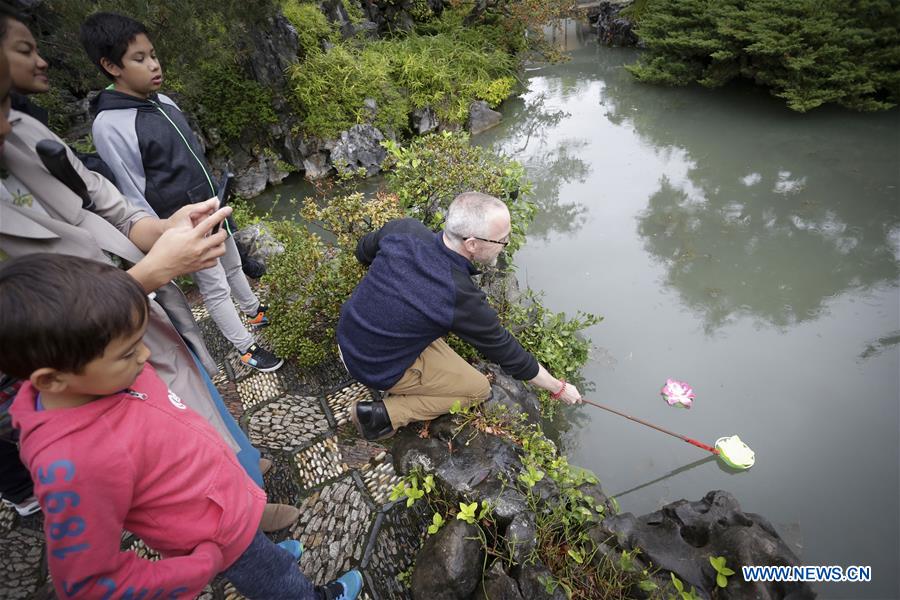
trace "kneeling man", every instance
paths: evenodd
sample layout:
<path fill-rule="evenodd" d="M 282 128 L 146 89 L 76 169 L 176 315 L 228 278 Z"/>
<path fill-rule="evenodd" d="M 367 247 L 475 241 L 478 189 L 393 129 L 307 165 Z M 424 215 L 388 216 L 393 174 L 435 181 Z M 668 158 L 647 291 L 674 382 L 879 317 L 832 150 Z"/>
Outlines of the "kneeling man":
<path fill-rule="evenodd" d="M 446 413 L 458 399 L 464 406 L 486 400 L 490 394 L 489 380 L 452 350 L 442 337 L 451 332 L 467 342 L 511 376 L 550 391 L 553 397 L 570 404 L 582 401 L 578 388 L 552 376 L 500 323 L 497 315 L 471 277 L 479 273 L 473 262 L 492 266 L 509 241 L 511 226 L 509 210 L 501 200 L 479 192 L 466 192 L 456 197 L 449 207 L 444 231 L 435 234 L 416 219 L 397 219 L 360 239 L 355 257 L 370 268 L 342 309 L 336 334 L 342 357 L 351 376 L 370 387 L 388 392 L 383 401 L 353 404 L 350 413 L 362 436 L 371 441 L 391 436 L 396 429 L 416 420 L 429 420 Z"/>

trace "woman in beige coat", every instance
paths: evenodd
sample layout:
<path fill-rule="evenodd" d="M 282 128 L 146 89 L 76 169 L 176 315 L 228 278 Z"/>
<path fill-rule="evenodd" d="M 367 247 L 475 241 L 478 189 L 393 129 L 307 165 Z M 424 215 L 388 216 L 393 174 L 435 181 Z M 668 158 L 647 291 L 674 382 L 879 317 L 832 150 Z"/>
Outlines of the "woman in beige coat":
<path fill-rule="evenodd" d="M 173 298 L 172 278 L 211 266 L 224 252 L 224 229 L 210 236 L 211 229 L 231 212 L 229 207 L 216 210 L 216 199 L 184 207 L 168 219 L 161 220 L 129 205 L 112 184 L 100 175 L 86 169 L 67 147 L 68 160 L 85 183 L 94 206 L 90 211 L 82 208 L 82 199 L 46 170 L 35 150 L 36 144 L 43 139 L 62 141 L 33 117 L 9 109 L 10 74 L 5 55 L 0 51 L 0 229 L 0 259 L 38 252 L 60 253 L 117 264 L 131 265 L 128 271 L 149 294 L 156 291 Z M 231 417 L 205 371 L 216 369 L 200 338 L 190 334 L 189 316 L 180 322 L 197 354 L 193 354 L 159 302 L 151 300 L 151 321 L 144 341 L 152 352 L 150 362 L 170 388 L 190 406 L 206 418 L 236 452 L 241 463 L 258 484 L 262 485 L 258 453 Z M 299 515 L 295 508 L 269 504 L 268 519 L 264 518 L 265 529 L 284 527 Z"/>

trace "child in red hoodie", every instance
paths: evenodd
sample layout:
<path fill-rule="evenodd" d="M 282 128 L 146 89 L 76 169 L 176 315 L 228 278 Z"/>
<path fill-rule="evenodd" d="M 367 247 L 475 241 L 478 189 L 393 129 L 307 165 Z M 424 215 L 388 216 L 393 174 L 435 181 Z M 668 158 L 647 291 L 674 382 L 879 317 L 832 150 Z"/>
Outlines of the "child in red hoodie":
<path fill-rule="evenodd" d="M 146 361 L 150 352 L 141 340 L 147 325 L 148 300 L 139 285 L 125 272 L 104 264 L 70 256 L 35 254 L 0 264 L 0 370 L 26 381 L 10 409 L 14 425 L 20 429 L 20 453 L 35 482 L 35 491 L 44 512 L 49 567 L 59 598 L 193 598 L 220 572 L 244 595 L 252 599 L 355 599 L 362 586 L 361 576 L 355 569 L 323 587 L 314 588 L 296 564 L 301 547 L 293 539 L 279 548 L 257 529 L 266 499 L 216 432 L 165 385 Z M 156 562 L 140 559 L 133 551 L 120 552 L 122 529 L 130 530 L 164 557 Z"/>

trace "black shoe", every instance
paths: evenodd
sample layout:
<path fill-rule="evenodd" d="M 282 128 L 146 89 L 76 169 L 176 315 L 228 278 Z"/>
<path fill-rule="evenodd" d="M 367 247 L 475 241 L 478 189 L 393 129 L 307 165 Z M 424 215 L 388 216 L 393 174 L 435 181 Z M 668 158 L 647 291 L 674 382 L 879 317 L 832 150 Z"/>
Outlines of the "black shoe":
<path fill-rule="evenodd" d="M 392 436 L 395 432 L 393 428 L 386 408 L 383 402 L 379 401 L 371 402 L 354 402 L 350 408 L 350 415 L 361 436 L 370 441 L 375 441 Z"/>
<path fill-rule="evenodd" d="M 278 357 L 271 352 L 261 347 L 254 343 L 245 352 L 240 359 L 243 364 L 263 372 L 272 372 L 283 366 L 284 360 Z"/>
<path fill-rule="evenodd" d="M 248 317 L 251 327 L 255 329 L 259 329 L 269 325 L 269 320 L 266 314 L 268 310 L 268 306 L 266 305 L 260 304 L 255 315 L 252 316 L 248 315 Z"/>

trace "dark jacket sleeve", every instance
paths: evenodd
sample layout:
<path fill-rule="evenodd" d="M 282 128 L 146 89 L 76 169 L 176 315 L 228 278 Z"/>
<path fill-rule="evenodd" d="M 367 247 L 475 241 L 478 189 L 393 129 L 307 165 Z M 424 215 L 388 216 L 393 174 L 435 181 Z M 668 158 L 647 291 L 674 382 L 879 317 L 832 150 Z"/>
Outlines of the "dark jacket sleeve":
<path fill-rule="evenodd" d="M 410 234 L 425 238 L 435 235 L 419 221 L 412 218 L 404 218 L 390 221 L 377 231 L 364 235 L 358 242 L 355 254 L 358 261 L 365 266 L 370 266 L 378 252 L 381 240 L 386 236 L 395 233 Z"/>
<path fill-rule="evenodd" d="M 454 278 L 456 286 L 456 298 L 454 318 L 451 331 L 476 348 L 489 360 L 499 364 L 506 373 L 519 380 L 530 380 L 538 374 L 538 361 L 500 324 L 497 312 L 487 303 L 485 295 L 472 281 L 468 274 L 454 269 Z"/>

